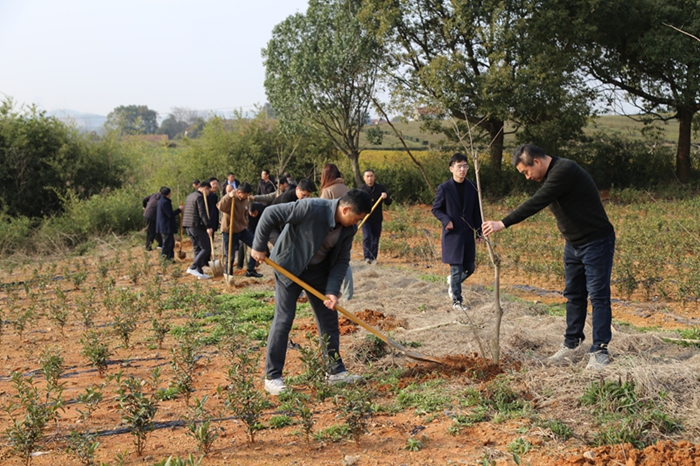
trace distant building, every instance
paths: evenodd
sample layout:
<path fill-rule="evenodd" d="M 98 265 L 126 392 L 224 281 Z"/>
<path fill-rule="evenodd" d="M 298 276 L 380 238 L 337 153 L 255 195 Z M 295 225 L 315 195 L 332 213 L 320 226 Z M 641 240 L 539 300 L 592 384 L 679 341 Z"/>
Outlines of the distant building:
<path fill-rule="evenodd" d="M 411 117 L 412 121 L 424 120 L 427 119 L 442 119 L 442 112 L 438 108 L 434 107 L 416 107 Z"/>

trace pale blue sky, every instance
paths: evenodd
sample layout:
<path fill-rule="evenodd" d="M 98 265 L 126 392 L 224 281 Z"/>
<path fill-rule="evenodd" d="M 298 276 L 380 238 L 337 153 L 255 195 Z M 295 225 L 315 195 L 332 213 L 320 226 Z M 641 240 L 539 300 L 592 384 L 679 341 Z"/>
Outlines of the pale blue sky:
<path fill-rule="evenodd" d="M 265 102 L 264 73 L 261 51 L 270 39 L 273 26 L 292 14 L 306 11 L 307 0 L 43 0 L 0 0 L 0 94 L 12 97 L 17 104 L 37 104 L 44 110 L 69 109 L 104 115 L 119 105 L 145 105 L 159 112 L 161 118 L 166 117 L 172 107 L 186 107 L 197 110 L 224 112 L 240 108 L 247 110 Z"/>

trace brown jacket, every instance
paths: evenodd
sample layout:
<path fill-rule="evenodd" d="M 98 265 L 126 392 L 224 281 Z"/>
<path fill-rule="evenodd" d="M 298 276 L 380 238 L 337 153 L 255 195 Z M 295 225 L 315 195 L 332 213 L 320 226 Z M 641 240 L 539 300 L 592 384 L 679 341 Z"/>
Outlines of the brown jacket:
<path fill-rule="evenodd" d="M 244 200 L 240 200 L 234 193 L 235 198 L 233 230 L 234 234 L 238 233 L 247 228 L 248 222 L 248 207 L 249 203 L 248 199 Z M 217 203 L 217 207 L 222 214 L 222 223 L 221 225 L 223 233 L 229 233 L 231 204 L 233 200 L 232 196 L 226 195 Z"/>
<path fill-rule="evenodd" d="M 337 199 L 341 197 L 350 190 L 344 183 L 343 178 L 336 178 L 327 186 L 323 189 L 320 195 L 320 198 L 325 199 Z"/>

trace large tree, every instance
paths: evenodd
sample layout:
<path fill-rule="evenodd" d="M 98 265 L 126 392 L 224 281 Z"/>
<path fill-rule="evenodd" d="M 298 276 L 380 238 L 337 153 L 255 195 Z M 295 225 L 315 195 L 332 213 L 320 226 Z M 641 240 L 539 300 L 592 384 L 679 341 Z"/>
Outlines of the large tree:
<path fill-rule="evenodd" d="M 121 106 L 117 107 L 107 115 L 107 119 L 105 123 L 106 128 L 117 131 L 121 134 L 131 135 L 144 134 L 155 134 L 158 129 L 158 113 L 144 105 L 129 105 L 127 106 Z"/>
<path fill-rule="evenodd" d="M 629 102 L 638 107 L 644 115 L 656 119 L 665 120 L 676 119 L 679 123 L 679 129 L 676 160 L 676 175 L 681 182 L 689 182 L 691 171 L 690 153 L 693 116 L 700 110 L 700 45 L 693 37 L 677 32 L 672 26 L 696 36 L 700 35 L 700 5 L 697 0 L 551 0 L 542 7 L 543 25 L 553 30 L 552 35 L 562 39 L 560 44 L 576 51 L 581 65 L 593 76 L 610 87 L 611 92 L 622 91 L 627 95 Z"/>
<path fill-rule="evenodd" d="M 269 101 L 275 113 L 286 128 L 308 127 L 323 133 L 332 140 L 333 144 L 350 159 L 357 185 L 363 183 L 359 168 L 359 158 L 361 150 L 359 139 L 376 84 L 378 64 L 381 55 L 378 42 L 364 31 L 356 16 L 358 2 L 353 0 L 310 0 L 306 13 L 292 15 L 274 27 L 271 39 L 263 53 L 266 69 L 265 87 Z"/>
<path fill-rule="evenodd" d="M 551 149 L 580 132 L 589 113 L 588 92 L 577 72 L 541 32 L 530 26 L 536 2 L 508 0 L 366 0 L 362 20 L 389 47 L 387 71 L 392 78 L 394 92 L 412 97 L 418 105 L 434 106 L 447 112 L 449 116 L 468 121 L 473 129 L 485 131 L 490 146 L 491 164 L 497 171 L 501 166 L 506 121 L 513 123 L 513 130 L 526 129 L 525 137 Z"/>

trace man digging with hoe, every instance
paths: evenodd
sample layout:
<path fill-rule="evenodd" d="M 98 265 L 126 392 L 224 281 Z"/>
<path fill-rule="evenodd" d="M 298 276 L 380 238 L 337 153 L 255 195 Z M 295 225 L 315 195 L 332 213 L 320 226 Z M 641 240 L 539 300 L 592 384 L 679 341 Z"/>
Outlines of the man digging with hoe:
<path fill-rule="evenodd" d="M 306 199 L 291 203 L 269 206 L 263 213 L 258 224 L 252 249 L 251 256 L 259 262 L 265 261 L 268 241 L 275 228 L 282 230 L 271 254 L 271 260 L 325 294 L 325 302 L 309 293 L 309 302 L 314 313 L 321 340 L 327 338 L 328 346 L 324 350 L 327 365 L 328 383 L 351 383 L 360 380 L 359 376 L 348 374 L 339 353 L 339 337 L 338 312 L 334 309 L 338 303 L 340 287 L 349 265 L 353 238 L 357 230 L 356 224 L 372 209 L 369 194 L 358 190 L 351 190 L 338 199 Z M 278 395 L 287 388 L 282 377 L 289 337 L 296 311 L 296 302 L 303 288 L 280 273 L 275 272 L 275 311 L 268 338 L 265 369 L 266 373 L 265 390 L 272 395 Z"/>

